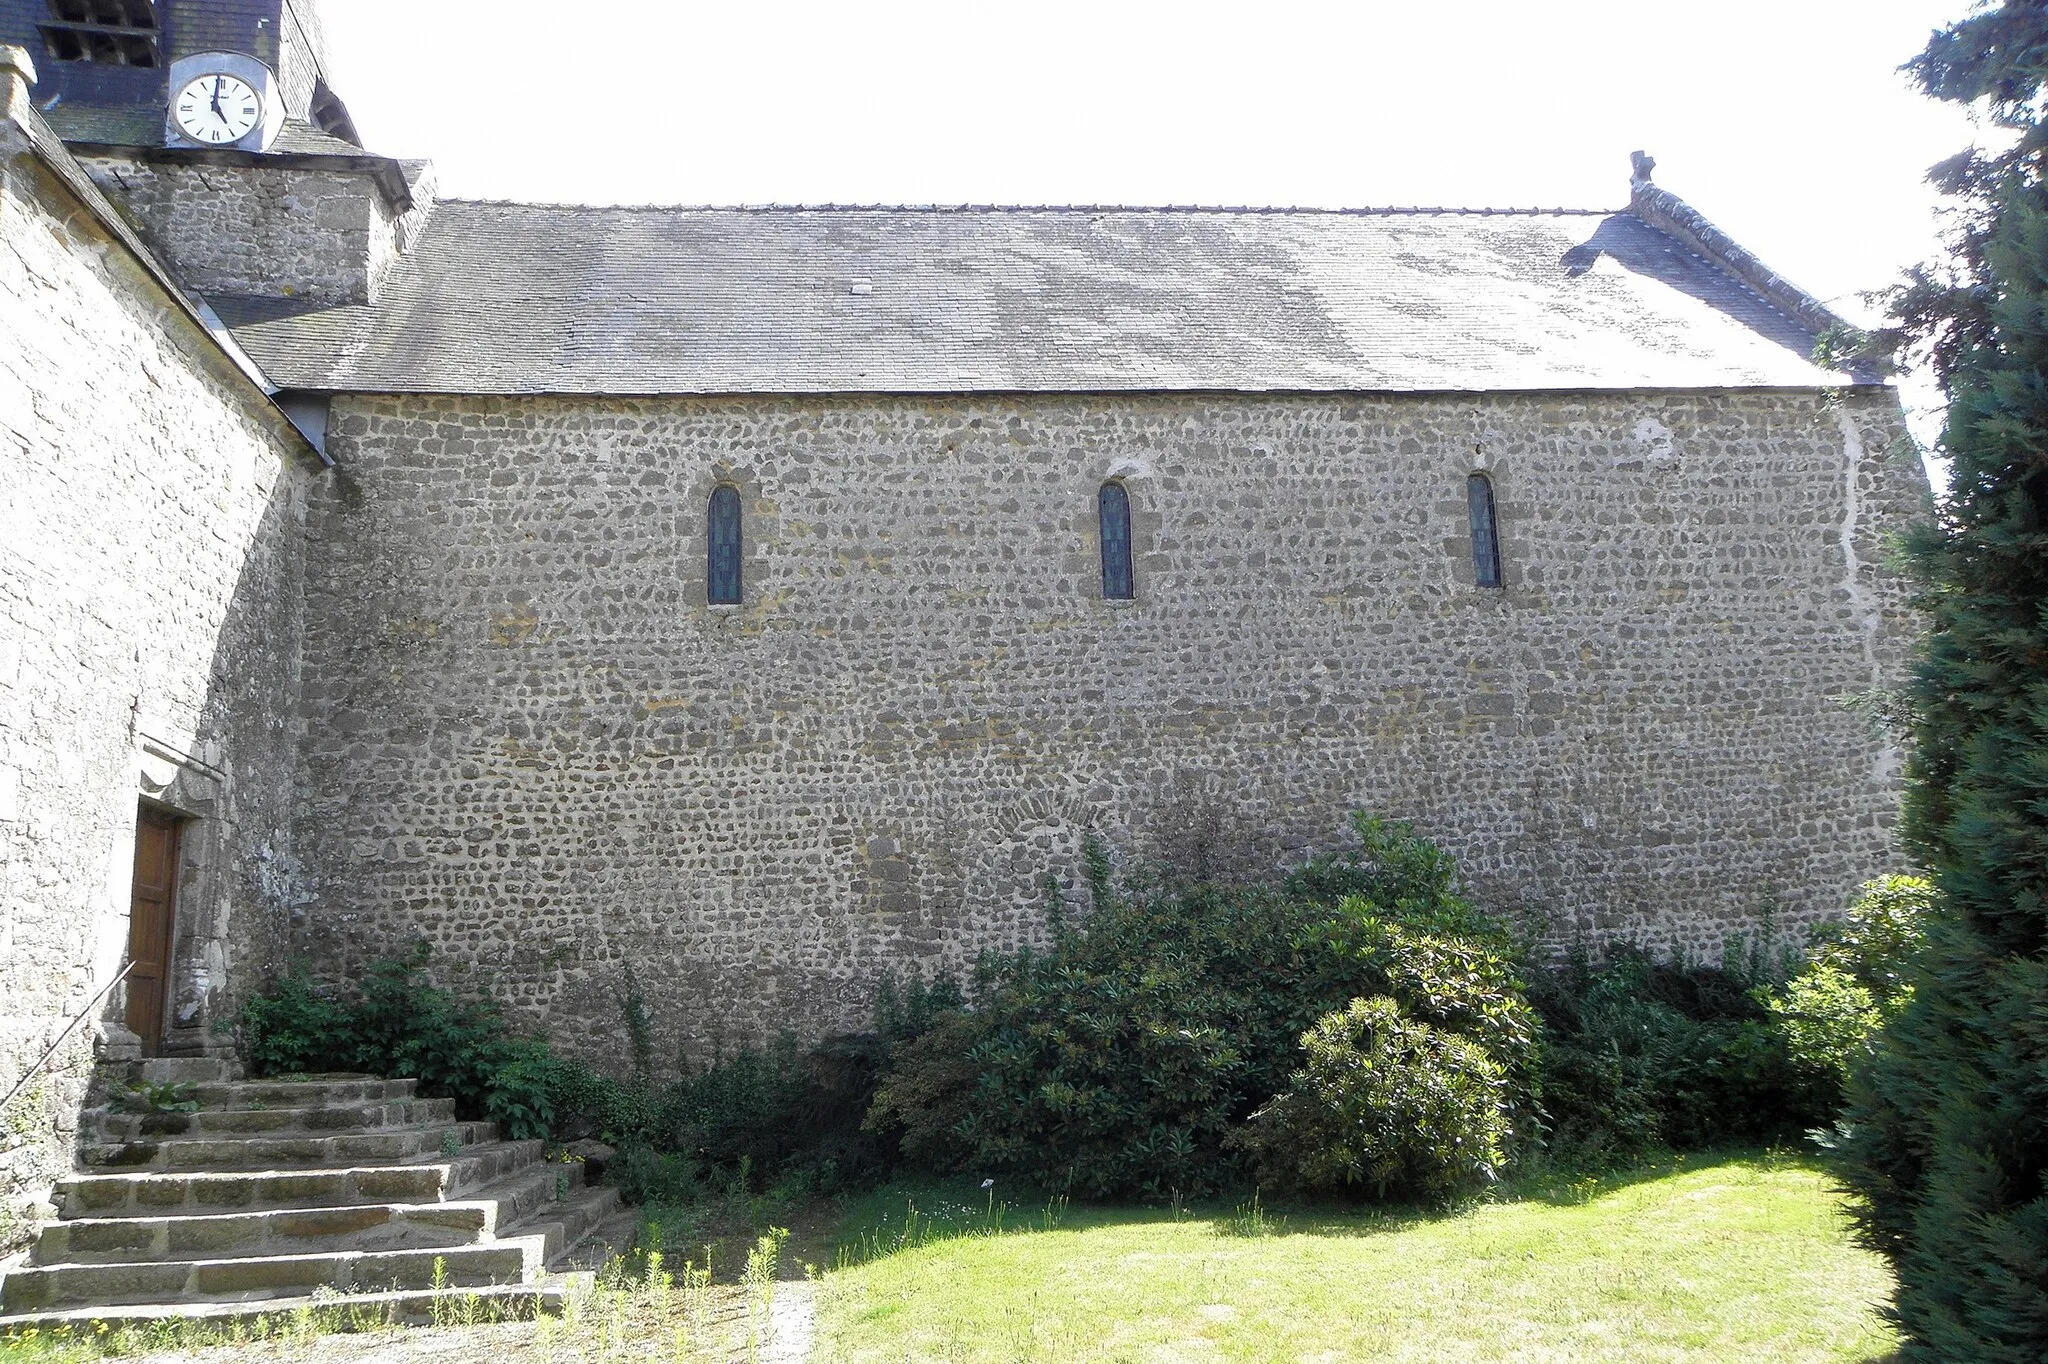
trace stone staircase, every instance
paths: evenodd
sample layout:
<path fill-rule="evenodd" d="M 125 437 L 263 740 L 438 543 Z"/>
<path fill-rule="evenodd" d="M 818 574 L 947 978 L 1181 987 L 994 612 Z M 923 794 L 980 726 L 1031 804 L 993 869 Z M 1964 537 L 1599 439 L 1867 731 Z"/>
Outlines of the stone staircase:
<path fill-rule="evenodd" d="M 287 1312 L 312 1302 L 395 1320 L 444 1319 L 486 1303 L 496 1315 L 520 1315 L 551 1308 L 587 1283 L 589 1275 L 549 1271 L 620 1208 L 615 1190 L 584 1187 L 581 1164 L 543 1162 L 541 1141 L 499 1141 L 494 1124 L 454 1121 L 452 1101 L 416 1097 L 415 1081 L 340 1074 L 245 1082 L 228 1061 L 148 1061 L 117 1068 L 94 1091 L 120 1093 L 128 1083 L 193 1082 L 198 1113 L 136 1113 L 101 1105 L 81 1115 L 79 1170 L 56 1187 L 59 1219 L 45 1224 L 25 1262 L 0 1276 L 0 1332 L 181 1317 L 224 1320 Z"/>

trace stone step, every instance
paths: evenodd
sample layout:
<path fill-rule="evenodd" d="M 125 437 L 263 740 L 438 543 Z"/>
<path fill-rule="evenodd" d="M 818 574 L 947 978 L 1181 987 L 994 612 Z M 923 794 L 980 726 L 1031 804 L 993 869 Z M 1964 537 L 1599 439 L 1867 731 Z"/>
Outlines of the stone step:
<path fill-rule="evenodd" d="M 554 1203 L 540 1207 L 527 1219 L 513 1225 L 507 1234 L 513 1236 L 541 1236 L 544 1244 L 544 1264 L 553 1265 L 567 1255 L 582 1241 L 619 1213 L 623 1205 L 618 1189 L 607 1186 L 576 1188 Z"/>
<path fill-rule="evenodd" d="M 545 1266 L 547 1237 L 536 1234 L 507 1237 L 481 1244 L 382 1251 L 346 1251 L 254 1258 L 200 1259 L 61 1265 L 16 1268 L 0 1281 L 0 1308 L 9 1313 L 36 1312 L 72 1307 L 280 1297 L 328 1289 L 346 1293 L 533 1283 Z"/>
<path fill-rule="evenodd" d="M 101 1073 L 114 1081 L 131 1085 L 178 1083 L 208 1084 L 239 1080 L 244 1070 L 239 1062 L 231 1058 L 213 1057 L 191 1057 L 187 1058 L 158 1058 L 110 1064 L 99 1067 Z"/>
<path fill-rule="evenodd" d="M 316 1170 L 201 1171 L 145 1170 L 75 1174 L 58 1182 L 54 1193 L 64 1219 L 123 1216 L 189 1216 L 290 1207 L 307 1208 L 412 1202 L 437 1202 L 460 1197 L 540 1161 L 544 1143 L 532 1141 L 481 1143 L 452 1158 L 363 1164 Z"/>
<path fill-rule="evenodd" d="M 132 1169 L 206 1169 L 218 1171 L 265 1171 L 288 1166 L 337 1166 L 405 1161 L 414 1157 L 455 1154 L 465 1147 L 496 1139 L 495 1124 L 456 1122 L 357 1134 L 321 1136 L 241 1137 L 217 1136 L 181 1137 L 83 1145 L 79 1150 L 79 1161 L 84 1166 Z"/>
<path fill-rule="evenodd" d="M 284 1107 L 315 1107 L 361 1103 L 399 1102 L 417 1097 L 417 1079 L 386 1079 L 349 1075 L 253 1080 L 197 1085 L 191 1096 L 205 1109 L 246 1109 L 261 1106 Z"/>
<path fill-rule="evenodd" d="M 458 1245 L 491 1240 L 520 1224 L 560 1211 L 581 1194 L 581 1164 L 538 1163 L 523 1167 L 459 1200 L 305 1208 L 280 1208 L 220 1214 L 72 1219 L 44 1224 L 27 1263 L 39 1267 L 67 1263 L 114 1263 L 195 1258 L 248 1258 L 347 1250 L 383 1250 Z"/>
<path fill-rule="evenodd" d="M 595 1276 L 587 1271 L 547 1274 L 536 1283 L 321 1296 L 311 1307 L 322 1330 L 374 1330 L 386 1325 L 527 1319 L 539 1313 L 560 1314 L 572 1300 L 590 1293 Z M 0 1313 L 0 1338 L 32 1331 L 43 1337 L 63 1331 L 75 1338 L 96 1334 L 102 1324 L 110 1329 L 167 1320 L 189 1321 L 216 1327 L 284 1322 L 310 1306 L 306 1297 L 301 1295 L 222 1301 L 172 1302 L 81 1307 L 22 1313 Z"/>
<path fill-rule="evenodd" d="M 178 1135 L 325 1135 L 373 1131 L 428 1124 L 450 1124 L 455 1120 L 453 1099 L 408 1099 L 399 1101 L 359 1103 L 316 1107 L 215 1108 L 192 1113 L 165 1112 L 137 1113 L 108 1109 L 88 1110 L 82 1117 L 82 1127 L 91 1129 L 95 1144 L 119 1144 Z"/>

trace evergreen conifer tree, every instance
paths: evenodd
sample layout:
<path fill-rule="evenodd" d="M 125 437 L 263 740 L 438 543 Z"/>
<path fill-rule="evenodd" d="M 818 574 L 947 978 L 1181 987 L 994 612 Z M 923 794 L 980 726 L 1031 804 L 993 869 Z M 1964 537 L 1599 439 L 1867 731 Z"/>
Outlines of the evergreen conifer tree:
<path fill-rule="evenodd" d="M 1895 1262 L 1897 1318 L 1907 1337 L 1902 1359 L 1995 1364 L 2048 1361 L 2048 864 L 2048 194 L 2042 100 L 2048 77 L 2048 3 L 2003 0 L 1937 33 L 1908 68 L 1933 97 L 1980 105 L 2000 129 L 1999 149 L 1967 152 L 1935 168 L 1933 179 L 1960 205 L 1951 260 L 1916 271 L 1894 297 L 1890 342 L 1926 353 L 1950 401 L 1944 444 L 1954 466 L 1948 505 L 1911 546 L 1930 632 L 1912 688 L 1913 749 L 1906 812 L 1906 837 L 1941 889 L 1946 906 L 1919 966 L 1915 994 L 1854 1086 L 1845 1151 L 1864 1236 Z"/>

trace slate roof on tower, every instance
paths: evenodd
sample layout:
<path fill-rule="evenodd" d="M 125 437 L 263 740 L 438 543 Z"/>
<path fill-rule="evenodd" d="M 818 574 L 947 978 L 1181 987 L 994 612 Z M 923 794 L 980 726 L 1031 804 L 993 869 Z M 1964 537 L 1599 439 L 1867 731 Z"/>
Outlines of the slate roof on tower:
<path fill-rule="evenodd" d="M 243 345 L 285 387 L 347 391 L 621 394 L 1178 390 L 1419 391 L 1812 388 L 1850 380 L 1811 361 L 1818 306 L 1755 285 L 1635 212 L 1387 210 L 1317 211 L 1082 208 L 607 208 L 442 201 L 371 305 L 315 309 L 289 301 L 212 299 Z"/>

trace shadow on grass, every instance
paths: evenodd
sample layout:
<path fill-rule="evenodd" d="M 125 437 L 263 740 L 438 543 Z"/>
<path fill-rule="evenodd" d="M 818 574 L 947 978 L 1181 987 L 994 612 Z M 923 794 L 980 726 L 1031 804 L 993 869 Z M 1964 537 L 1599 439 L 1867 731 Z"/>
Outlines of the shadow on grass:
<path fill-rule="evenodd" d="M 1082 1204 L 1039 1190 L 1005 1191 L 967 1179 L 902 1180 L 845 1202 L 834 1230 L 817 1238 L 823 1266 L 842 1269 L 943 1242 L 970 1238 L 1080 1231 L 1099 1227 L 1201 1222 L 1219 1235 L 1252 1239 L 1297 1235 L 1366 1237 L 1389 1234 L 1498 1203 L 1539 1202 L 1558 1207 L 1589 1204 L 1633 1186 L 1712 1168 L 1826 1170 L 1826 1164 L 1811 1154 L 1776 1147 L 1665 1154 L 1597 1172 L 1562 1168 L 1528 1170 L 1479 1197 L 1444 1206 L 1389 1202 L 1273 1200 L 1257 1189 L 1193 1203 L 1143 1204 Z"/>
<path fill-rule="evenodd" d="M 1833 1174 L 1827 1159 L 1812 1149 L 1775 1144 L 1768 1147 L 1736 1146 L 1689 1152 L 1666 1151 L 1604 1168 L 1539 1167 L 1517 1173 L 1491 1195 L 1492 1201 L 1542 1201 L 1559 1207 L 1580 1204 L 1644 1183 L 1720 1166 L 1741 1165 L 1764 1170 L 1794 1169 Z"/>

